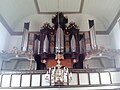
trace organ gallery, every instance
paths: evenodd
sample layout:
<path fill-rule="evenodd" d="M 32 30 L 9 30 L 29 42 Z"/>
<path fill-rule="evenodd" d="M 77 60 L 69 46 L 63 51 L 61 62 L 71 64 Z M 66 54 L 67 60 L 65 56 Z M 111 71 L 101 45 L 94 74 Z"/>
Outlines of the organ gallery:
<path fill-rule="evenodd" d="M 44 24 L 41 28 L 39 32 L 28 32 L 27 50 L 33 52 L 34 58 L 37 63 L 37 70 L 46 69 L 51 68 L 57 64 L 57 59 L 58 57 L 61 61 L 61 64 L 63 67 L 79 69 L 83 68 L 83 61 L 85 57 L 87 51 L 93 50 L 92 49 L 92 45 L 91 32 L 89 31 L 81 31 L 79 27 L 77 26 L 75 22 L 73 22 L 71 21 L 68 25 L 68 18 L 63 15 L 63 13 L 59 12 L 61 13 L 55 13 L 57 14 L 53 17 L 51 17 L 53 25 L 51 25 L 48 23 L 44 23 Z"/>

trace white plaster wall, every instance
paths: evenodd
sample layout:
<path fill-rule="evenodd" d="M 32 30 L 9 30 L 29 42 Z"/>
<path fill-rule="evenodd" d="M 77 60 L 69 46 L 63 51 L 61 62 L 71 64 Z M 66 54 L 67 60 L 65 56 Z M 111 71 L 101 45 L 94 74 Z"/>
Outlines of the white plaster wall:
<path fill-rule="evenodd" d="M 102 24 L 101 21 L 99 19 L 94 16 L 87 14 L 66 14 L 65 16 L 69 17 L 68 18 L 68 23 L 70 23 L 72 21 L 76 23 L 79 27 L 80 31 L 89 31 L 89 24 L 88 20 L 94 20 L 94 24 L 96 32 L 97 31 L 104 31 L 105 29 L 103 22 Z"/>
<path fill-rule="evenodd" d="M 11 36 L 4 26 L 3 26 L 1 22 L 0 23 L 0 53 L 2 50 L 6 50 L 6 49 L 9 45 L 9 44 L 11 37 Z"/>
<path fill-rule="evenodd" d="M 9 45 L 8 50 L 12 49 L 13 47 L 17 47 L 20 51 L 21 47 L 22 37 L 21 35 L 17 36 L 18 35 L 14 36 L 11 36 L 10 42 Z"/>
<path fill-rule="evenodd" d="M 119 42 L 120 38 L 120 30 L 119 23 L 118 21 L 109 35 L 110 39 L 110 43 L 113 49 L 120 49 L 120 40 Z"/>
<path fill-rule="evenodd" d="M 120 20 L 119 22 L 117 22 L 113 29 L 110 33 L 109 35 L 110 37 L 110 42 L 111 40 L 110 44 L 111 42 L 111 47 L 114 49 L 120 49 L 120 40 L 119 42 L 120 38 L 120 28 L 119 24 Z M 120 55 L 116 55 L 115 59 L 116 67 L 119 68 L 120 68 Z"/>
<path fill-rule="evenodd" d="M 14 46 L 18 48 L 19 49 L 20 49 L 22 40 L 22 36 L 16 36 L 18 35 L 14 36 L 11 36 L 10 34 L 2 24 L 0 21 L 0 52 L 3 50 L 9 50 L 13 48 Z"/>
<path fill-rule="evenodd" d="M 111 48 L 110 39 L 109 40 L 109 35 L 96 35 L 96 39 L 98 47 L 99 48 L 101 46 L 107 49 Z"/>
<path fill-rule="evenodd" d="M 52 25 L 52 15 L 46 15 L 34 14 L 36 15 L 32 15 L 27 17 L 23 19 L 16 25 L 15 30 L 17 31 L 21 31 L 22 30 L 23 32 L 24 23 L 26 22 L 30 22 L 29 31 L 39 31 L 40 29 L 44 24 L 45 23 L 47 22 L 51 24 L 49 25 Z"/>
<path fill-rule="evenodd" d="M 2 50 L 6 50 L 8 48 L 11 37 L 11 36 L 4 26 L 3 26 L 1 22 L 0 23 L 0 52 L 2 52 Z M 0 70 L 1 68 L 3 59 L 4 58 L 0 57 Z"/>
<path fill-rule="evenodd" d="M 23 19 L 16 25 L 15 29 L 16 31 L 20 31 L 22 30 L 23 32 L 23 27 L 25 22 L 30 22 L 30 28 L 29 26 L 30 31 L 39 31 L 40 29 L 40 27 L 42 27 L 44 23 L 48 22 L 48 24 L 49 22 L 51 26 L 53 26 L 52 21 L 52 16 L 55 16 L 55 14 L 51 14 L 49 16 L 49 14 L 47 15 L 43 14 L 45 15 L 39 14 L 36 14 L 29 16 Z M 95 17 L 91 15 L 85 14 L 67 14 L 63 15 L 68 17 L 68 24 L 67 24 L 68 26 L 70 22 L 75 22 L 77 26 L 78 24 L 80 31 L 88 31 L 89 29 L 89 25 L 88 20 L 95 20 L 95 25 L 96 31 L 100 30 L 101 31 L 105 30 L 105 28 L 103 24 L 102 22 L 101 24 L 101 21 Z"/>

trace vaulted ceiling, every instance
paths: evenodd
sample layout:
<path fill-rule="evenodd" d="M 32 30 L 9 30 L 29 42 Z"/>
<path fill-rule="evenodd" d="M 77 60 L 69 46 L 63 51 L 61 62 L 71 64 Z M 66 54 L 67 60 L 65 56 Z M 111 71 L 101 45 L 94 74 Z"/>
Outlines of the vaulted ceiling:
<path fill-rule="evenodd" d="M 83 18 L 87 18 L 84 16 L 93 16 L 96 21 L 96 30 L 99 32 L 108 32 L 116 22 L 120 15 L 120 0 L 0 0 L 0 20 L 8 30 L 9 29 L 13 31 L 18 31 L 17 29 L 23 30 L 20 28 L 23 28 L 23 24 L 20 25 L 20 22 L 21 23 L 27 19 L 28 20 L 32 20 L 36 21 L 34 24 L 41 23 L 41 24 L 38 24 L 40 28 L 42 26 L 42 23 L 49 22 L 54 14 L 59 11 L 63 12 L 64 14 L 68 16 L 68 19 L 71 18 L 70 20 L 74 19 L 73 21 L 77 22 L 78 25 L 81 24 L 81 21 Z M 77 19 L 80 17 L 81 17 L 79 20 Z M 37 29 L 35 28 L 30 28 L 33 29 Z M 84 27 L 84 23 L 83 24 L 82 22 L 83 26 Z M 38 19 L 40 21 L 37 21 Z M 33 27 L 35 27 L 34 25 Z"/>

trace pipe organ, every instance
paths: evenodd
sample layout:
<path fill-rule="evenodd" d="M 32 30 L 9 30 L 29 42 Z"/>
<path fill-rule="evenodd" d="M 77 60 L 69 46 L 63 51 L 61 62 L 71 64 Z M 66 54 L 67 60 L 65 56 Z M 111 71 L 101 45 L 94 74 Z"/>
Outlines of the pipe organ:
<path fill-rule="evenodd" d="M 54 66 L 58 63 L 57 62 L 55 58 L 58 53 L 61 55 L 62 54 L 64 58 L 65 59 L 61 60 L 61 65 L 62 65 L 69 68 L 83 68 L 83 61 L 85 57 L 85 54 L 87 50 L 91 50 L 91 46 L 90 33 L 89 31 L 83 32 L 81 32 L 78 28 L 78 26 L 74 23 L 76 22 L 70 22 L 68 26 L 66 25 L 68 22 L 68 18 L 63 15 L 63 13 L 57 13 L 55 17 L 52 18 L 52 23 L 55 25 L 51 26 L 49 23 L 45 23 L 40 30 L 40 32 L 29 32 L 28 43 L 28 48 L 27 46 L 28 51 L 32 50 L 34 54 L 35 59 L 37 63 L 37 68 L 38 70 L 41 69 L 49 68 Z M 59 21 L 58 19 L 59 17 Z"/>

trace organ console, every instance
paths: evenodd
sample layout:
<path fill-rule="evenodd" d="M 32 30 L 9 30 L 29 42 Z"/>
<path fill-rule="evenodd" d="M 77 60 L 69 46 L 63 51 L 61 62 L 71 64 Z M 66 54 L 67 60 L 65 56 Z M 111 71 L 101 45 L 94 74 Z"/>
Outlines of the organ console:
<path fill-rule="evenodd" d="M 69 68 L 83 68 L 83 61 L 85 57 L 85 53 L 87 49 L 91 50 L 91 44 L 90 35 L 89 31 L 83 32 L 81 32 L 78 28 L 78 26 L 74 23 L 76 22 L 70 22 L 68 26 L 66 25 L 68 22 L 68 18 L 67 18 L 62 14 L 64 13 L 57 13 L 55 17 L 52 18 L 52 23 L 55 25 L 51 26 L 49 23 L 45 23 L 40 30 L 40 32 L 29 32 L 28 43 L 28 48 L 27 46 L 28 51 L 32 50 L 34 54 L 35 59 L 37 63 L 37 69 L 44 69 L 52 67 L 56 65 L 57 64 L 57 60 L 55 58 L 56 54 L 58 54 L 58 53 L 64 57 L 61 61 L 61 65 L 62 65 Z M 59 17 L 59 21 L 58 19 Z M 58 25 L 59 23 L 59 27 Z M 44 67 L 41 67 L 42 66 Z"/>

